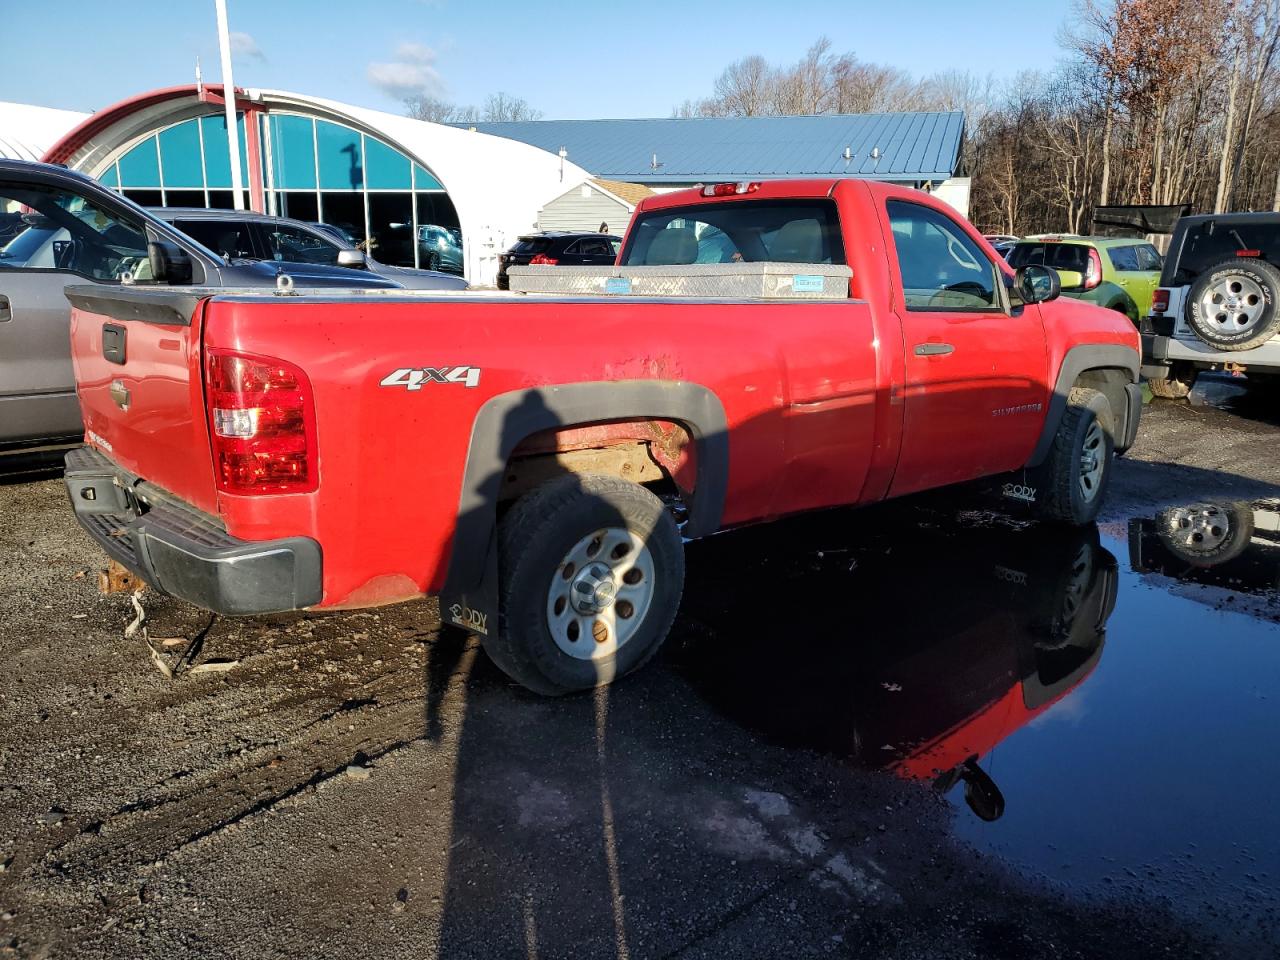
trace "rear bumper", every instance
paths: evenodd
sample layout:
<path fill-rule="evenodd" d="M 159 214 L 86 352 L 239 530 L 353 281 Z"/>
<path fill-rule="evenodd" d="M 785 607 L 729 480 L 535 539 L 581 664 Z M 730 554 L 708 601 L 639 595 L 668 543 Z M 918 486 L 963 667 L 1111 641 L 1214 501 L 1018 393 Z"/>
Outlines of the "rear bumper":
<path fill-rule="evenodd" d="M 1280 367 L 1280 339 L 1275 338 L 1253 349 L 1240 351 L 1222 350 L 1201 342 L 1153 332 L 1142 334 L 1143 373 L 1147 375 L 1160 375 L 1157 368 L 1166 367 L 1173 362 L 1182 361 L 1209 366 L 1231 364 L 1238 364 L 1245 367 L 1271 368 Z M 1149 374 L 1148 367 L 1153 368 Z"/>
<path fill-rule="evenodd" d="M 247 615 L 300 609 L 318 604 L 322 596 L 322 554 L 318 543 L 310 538 L 293 537 L 267 541 L 243 541 L 229 535 L 218 521 L 161 489 L 129 474 L 93 448 L 81 448 L 66 454 L 65 484 L 79 523 L 114 560 L 157 589 L 219 614 Z"/>

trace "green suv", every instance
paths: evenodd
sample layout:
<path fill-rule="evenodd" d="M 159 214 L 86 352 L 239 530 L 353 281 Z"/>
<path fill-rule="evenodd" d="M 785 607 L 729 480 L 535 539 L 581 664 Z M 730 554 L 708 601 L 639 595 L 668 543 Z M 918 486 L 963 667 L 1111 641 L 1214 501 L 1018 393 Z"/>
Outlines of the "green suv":
<path fill-rule="evenodd" d="M 1041 236 L 1024 238 L 1012 246 L 1006 258 L 1015 269 L 1030 264 L 1048 265 L 1059 273 L 1063 295 L 1125 313 L 1135 324 L 1149 313 L 1154 290 L 1158 286 L 1162 263 L 1160 254 L 1150 243 L 1132 238 L 1069 236 Z"/>

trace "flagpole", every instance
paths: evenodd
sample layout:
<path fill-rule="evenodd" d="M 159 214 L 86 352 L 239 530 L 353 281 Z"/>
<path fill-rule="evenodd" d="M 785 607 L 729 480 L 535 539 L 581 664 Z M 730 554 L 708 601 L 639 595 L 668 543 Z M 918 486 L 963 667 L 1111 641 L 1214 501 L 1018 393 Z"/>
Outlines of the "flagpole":
<path fill-rule="evenodd" d="M 228 142 L 234 210 L 245 210 L 238 129 L 235 101 L 235 89 L 233 77 L 226 0 L 215 0 L 225 111 L 228 134 Z"/>

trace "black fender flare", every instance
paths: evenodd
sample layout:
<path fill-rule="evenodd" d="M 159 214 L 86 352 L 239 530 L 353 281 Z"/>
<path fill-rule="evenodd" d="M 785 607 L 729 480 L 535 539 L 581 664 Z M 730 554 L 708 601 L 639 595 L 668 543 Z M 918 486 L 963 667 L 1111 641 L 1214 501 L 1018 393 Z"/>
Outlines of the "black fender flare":
<path fill-rule="evenodd" d="M 538 386 L 495 395 L 481 406 L 474 420 L 467 454 L 447 577 L 441 593 L 441 619 L 484 634 L 497 622 L 497 505 L 507 462 L 519 443 L 535 433 L 554 428 L 633 419 L 660 419 L 680 423 L 694 439 L 696 454 L 696 478 L 684 532 L 689 537 L 707 536 L 720 528 L 728 482 L 728 428 L 722 403 L 709 388 L 685 381 L 627 380 Z"/>
<path fill-rule="evenodd" d="M 1118 369 L 1127 373 L 1130 385 L 1138 384 L 1141 356 L 1137 350 L 1120 344 L 1086 344 L 1073 347 L 1064 356 L 1053 391 L 1049 399 L 1047 412 L 1040 436 L 1026 467 L 1038 467 L 1047 457 L 1065 410 L 1070 390 L 1082 373 L 1094 369 Z M 1125 409 L 1115 411 L 1116 416 L 1124 418 L 1117 432 L 1118 438 L 1126 438 L 1129 443 L 1136 432 L 1138 414 L 1130 402 Z M 1125 449 L 1117 440 L 1118 449 Z"/>

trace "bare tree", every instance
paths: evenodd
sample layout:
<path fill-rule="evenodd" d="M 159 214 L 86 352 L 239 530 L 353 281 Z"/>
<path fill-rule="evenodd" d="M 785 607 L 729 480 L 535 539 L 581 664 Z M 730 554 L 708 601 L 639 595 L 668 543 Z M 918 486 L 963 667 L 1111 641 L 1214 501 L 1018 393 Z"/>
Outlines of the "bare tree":
<path fill-rule="evenodd" d="M 406 114 L 415 119 L 441 123 L 471 123 L 485 121 L 537 120 L 543 116 L 542 112 L 532 107 L 523 99 L 501 92 L 487 96 L 483 109 L 470 105 L 462 106 L 438 98 L 426 96 L 413 96 L 405 99 Z"/>
<path fill-rule="evenodd" d="M 487 97 L 483 108 L 482 119 L 489 122 L 536 120 L 543 116 L 543 111 L 533 108 L 525 99 L 500 91 Z"/>

